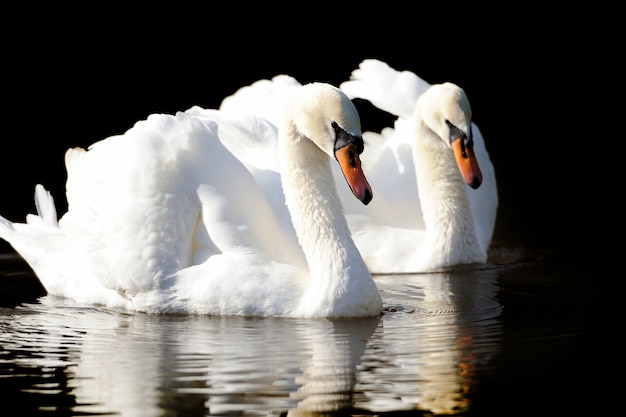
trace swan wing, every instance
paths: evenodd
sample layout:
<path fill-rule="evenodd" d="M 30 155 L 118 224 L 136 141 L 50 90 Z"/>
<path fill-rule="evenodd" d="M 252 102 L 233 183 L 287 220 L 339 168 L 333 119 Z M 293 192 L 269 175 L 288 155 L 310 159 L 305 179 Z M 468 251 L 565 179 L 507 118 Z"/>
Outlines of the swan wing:
<path fill-rule="evenodd" d="M 301 256 L 296 249 L 293 254 L 284 250 L 284 244 L 293 249 L 292 238 L 283 239 L 272 209 L 245 166 L 224 147 L 218 136 L 218 124 L 211 120 L 195 118 L 184 113 L 174 115 L 152 115 L 137 124 L 125 134 L 98 142 L 87 150 L 70 149 L 66 157 L 68 176 L 68 212 L 61 220 L 60 227 L 88 248 L 90 263 L 105 287 L 133 295 L 161 286 L 178 271 L 204 262 L 208 259 L 245 248 L 273 259 L 292 261 Z"/>
<path fill-rule="evenodd" d="M 196 117 L 217 122 L 220 126 L 220 141 L 247 169 L 256 182 L 261 192 L 269 203 L 282 231 L 281 235 L 287 238 L 292 242 L 287 247 L 297 247 L 297 238 L 285 200 L 276 154 L 277 138 L 277 127 L 267 120 L 253 114 L 243 113 L 237 113 L 212 109 L 205 109 L 194 105 L 187 113 Z"/>
<path fill-rule="evenodd" d="M 226 148 L 240 161 L 245 165 L 274 211 L 284 235 L 293 241 L 297 241 L 290 214 L 286 207 L 285 200 L 277 158 L 277 126 L 280 122 L 283 108 L 293 93 L 301 88 L 302 84 L 293 77 L 280 73 L 270 79 L 262 79 L 240 88 L 233 94 L 224 98 L 218 110 L 194 106 L 185 112 L 193 116 L 217 121 L 220 125 L 220 139 Z M 333 168 L 338 169 L 333 163 Z M 345 186 L 340 187 L 345 191 Z"/>
<path fill-rule="evenodd" d="M 220 105 L 219 110 L 227 112 L 254 114 L 270 122 L 275 125 L 278 125 L 282 112 L 282 107 L 291 94 L 301 88 L 302 84 L 294 78 L 288 75 L 283 74 L 279 74 L 270 79 L 261 79 L 239 89 L 231 95 L 223 99 Z"/>
<path fill-rule="evenodd" d="M 418 97 L 429 88 L 431 85 L 412 72 L 408 71 L 397 71 L 384 62 L 376 59 L 366 59 L 361 62 L 358 68 L 353 71 L 349 80 L 340 84 L 340 88 L 352 99 L 357 98 L 367 100 L 380 109 L 400 117 L 412 117 Z"/>

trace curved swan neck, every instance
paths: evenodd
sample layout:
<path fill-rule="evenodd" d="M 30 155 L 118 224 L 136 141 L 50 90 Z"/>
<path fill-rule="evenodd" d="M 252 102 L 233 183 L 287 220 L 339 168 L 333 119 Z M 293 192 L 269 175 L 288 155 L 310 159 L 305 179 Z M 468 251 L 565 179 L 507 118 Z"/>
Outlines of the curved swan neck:
<path fill-rule="evenodd" d="M 310 140 L 304 137 L 294 138 L 297 134 L 294 127 L 290 132 L 279 138 L 279 160 L 283 189 L 294 227 L 310 267 L 312 279 L 320 278 L 324 275 L 349 278 L 346 272 L 356 264 L 367 270 L 353 241 L 345 217 L 342 204 L 337 192 L 330 164 L 330 158 Z"/>
<path fill-rule="evenodd" d="M 353 315 L 358 311 L 363 315 L 378 314 L 383 305 L 376 286 L 351 236 L 343 210 L 342 204 L 337 192 L 330 165 L 330 158 L 316 145 L 305 137 L 297 136 L 295 128 L 290 128 L 287 132 L 279 133 L 278 158 L 285 197 L 292 221 L 309 267 L 310 281 L 301 301 L 299 313 L 306 316 Z"/>
<path fill-rule="evenodd" d="M 417 116 L 416 119 L 417 139 L 413 150 L 419 195 L 426 231 L 426 241 L 424 247 L 435 256 L 442 256 L 441 263 L 477 262 L 482 256 L 481 247 L 477 238 L 473 217 L 467 194 L 466 186 L 461 176 L 453 154 L 444 141 Z M 446 258 L 450 256 L 456 256 L 455 260 Z"/>

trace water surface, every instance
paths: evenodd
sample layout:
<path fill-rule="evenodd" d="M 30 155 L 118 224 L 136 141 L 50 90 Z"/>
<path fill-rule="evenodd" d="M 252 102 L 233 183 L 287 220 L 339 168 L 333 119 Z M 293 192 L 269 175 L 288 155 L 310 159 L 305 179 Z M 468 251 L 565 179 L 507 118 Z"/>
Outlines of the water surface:
<path fill-rule="evenodd" d="M 382 316 L 368 319 L 325 320 L 159 315 L 123 312 L 76 304 L 42 294 L 30 269 L 13 254 L 0 257 L 0 276 L 3 293 L 0 311 L 0 400 L 6 408 L 21 410 L 17 415 L 224 416 L 376 415 L 381 416 L 461 415 L 568 415 L 603 405 L 592 393 L 601 381 L 595 380 L 587 364 L 596 362 L 593 333 L 598 317 L 596 292 L 588 284 L 588 272 L 541 259 L 445 273 L 375 276 L 386 306 Z"/>

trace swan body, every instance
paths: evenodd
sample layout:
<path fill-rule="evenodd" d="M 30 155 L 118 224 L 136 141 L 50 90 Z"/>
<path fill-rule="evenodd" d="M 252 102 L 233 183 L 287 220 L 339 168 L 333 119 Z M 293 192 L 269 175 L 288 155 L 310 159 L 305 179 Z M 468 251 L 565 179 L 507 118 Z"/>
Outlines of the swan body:
<path fill-rule="evenodd" d="M 340 87 L 349 97 L 367 100 L 380 109 L 397 116 L 394 127 L 386 127 L 380 132 L 363 132 L 367 150 L 361 159 L 377 197 L 365 210 L 346 200 L 347 194 L 341 193 L 346 204 L 346 214 L 356 243 L 372 273 L 405 273 L 444 270 L 459 265 L 485 263 L 495 224 L 498 201 L 495 173 L 479 128 L 473 123 L 470 104 L 464 91 L 453 83 L 430 85 L 412 72 L 395 70 L 382 61 L 367 58 Z"/>
<path fill-rule="evenodd" d="M 214 112 L 214 119 L 181 111 L 174 115 L 152 114 L 122 135 L 109 137 L 86 149 L 69 149 L 66 154 L 68 211 L 58 220 L 52 195 L 40 185 L 36 185 L 35 200 L 38 214 L 29 214 L 25 223 L 14 223 L 0 216 L 0 235 L 29 263 L 49 294 L 70 298 L 78 302 L 151 313 L 169 313 L 298 317 L 344 317 L 380 315 L 382 308 L 381 296 L 350 234 L 330 165 L 330 158 L 339 160 L 354 195 L 367 205 L 373 195 L 360 167 L 359 155 L 363 149 L 358 112 L 349 99 L 339 89 L 324 83 L 313 83 L 291 90 L 274 124 L 256 116 Z M 273 158 L 280 167 L 279 177 L 284 191 L 278 202 L 270 199 L 249 168 L 225 146 L 221 136 L 235 136 L 245 143 L 272 141 L 276 147 Z"/>

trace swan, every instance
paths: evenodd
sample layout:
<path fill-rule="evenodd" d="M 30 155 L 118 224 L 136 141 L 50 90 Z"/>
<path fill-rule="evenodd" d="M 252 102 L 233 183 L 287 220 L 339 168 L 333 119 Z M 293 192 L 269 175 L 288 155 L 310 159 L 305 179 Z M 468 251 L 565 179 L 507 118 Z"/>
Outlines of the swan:
<path fill-rule="evenodd" d="M 498 202 L 495 173 L 479 128 L 473 123 L 470 103 L 464 90 L 451 82 L 431 85 L 410 71 L 397 71 L 384 62 L 376 59 L 365 59 L 339 87 L 352 99 L 367 100 L 380 109 L 397 117 L 393 128 L 387 127 L 380 132 L 363 132 L 367 151 L 362 158 L 362 163 L 377 197 L 365 210 L 346 200 L 347 194 L 341 192 L 349 225 L 358 248 L 372 273 L 413 273 L 442 271 L 462 265 L 486 263 L 495 224 Z"/>
<path fill-rule="evenodd" d="M 336 158 L 354 197 L 368 205 L 373 192 L 359 164 L 363 146 L 358 111 L 346 95 L 331 84 L 315 82 L 291 90 L 276 125 L 254 115 L 224 114 L 219 121 L 180 111 L 173 114 L 152 114 L 121 135 L 105 138 L 85 149 L 72 147 L 66 153 L 68 211 L 58 220 L 52 195 L 39 183 L 35 188 L 36 214 L 29 214 L 23 224 L 0 217 L 0 235 L 28 262 L 50 295 L 68 298 L 78 303 L 149 313 L 269 316 L 306 318 L 378 316 L 382 310 L 382 297 L 352 238 L 329 164 Z M 271 138 L 276 145 L 275 157 L 279 166 L 286 214 L 269 201 L 247 167 L 226 148 L 220 137 L 222 130 L 247 143 Z"/>

